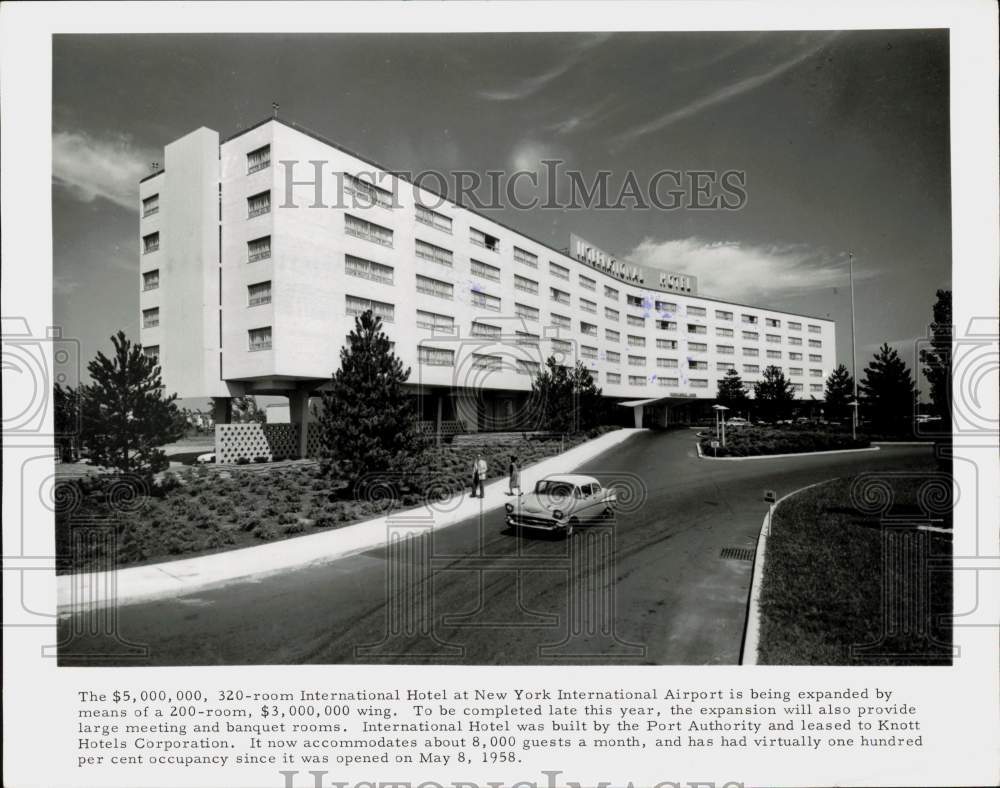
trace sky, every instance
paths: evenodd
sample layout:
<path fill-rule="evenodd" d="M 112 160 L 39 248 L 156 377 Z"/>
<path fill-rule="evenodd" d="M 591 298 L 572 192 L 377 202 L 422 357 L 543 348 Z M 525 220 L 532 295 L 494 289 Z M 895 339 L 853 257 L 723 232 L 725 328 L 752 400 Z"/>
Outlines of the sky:
<path fill-rule="evenodd" d="M 163 159 L 163 145 L 203 125 L 226 137 L 269 116 L 276 101 L 282 116 L 393 170 L 543 171 L 542 159 L 560 159 L 590 182 L 599 171 L 611 171 L 612 195 L 631 171 L 642 185 L 657 171 L 744 171 L 746 202 L 739 210 L 574 208 L 522 210 L 507 204 L 485 214 L 556 248 L 566 248 L 571 231 L 621 259 L 698 276 L 701 295 L 835 319 L 838 361 L 852 365 L 847 252 L 854 252 L 858 372 L 881 343 L 888 342 L 913 366 L 915 339 L 925 337 L 937 289 L 951 287 L 948 43 L 947 30 L 685 33 L 242 35 L 61 35 L 53 41 L 53 160 L 54 322 L 81 343 L 81 358 L 90 360 L 119 328 L 138 338 L 138 181 Z"/>

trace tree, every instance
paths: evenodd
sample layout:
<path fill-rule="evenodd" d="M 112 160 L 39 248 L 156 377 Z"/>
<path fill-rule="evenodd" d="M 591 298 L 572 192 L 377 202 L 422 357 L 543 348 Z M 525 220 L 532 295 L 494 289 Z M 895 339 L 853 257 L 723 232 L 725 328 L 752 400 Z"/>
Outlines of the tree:
<path fill-rule="evenodd" d="M 357 482 L 370 474 L 411 470 L 418 460 L 422 450 L 422 439 L 418 432 L 417 417 L 412 401 L 403 388 L 411 372 L 392 351 L 390 341 L 382 329 L 382 321 L 368 310 L 356 318 L 346 346 L 341 349 L 339 369 L 333 374 L 330 389 L 322 393 L 323 404 L 319 424 L 324 465 L 329 474 L 344 479 L 352 490 Z"/>
<path fill-rule="evenodd" d="M 942 426 L 947 429 L 951 419 L 951 399 L 950 394 L 952 341 L 954 330 L 952 322 L 952 295 L 950 290 L 937 290 L 937 300 L 933 307 L 933 322 L 930 327 L 931 331 L 930 348 L 922 348 L 919 355 L 923 374 L 929 385 L 929 394 L 935 415 L 940 416 L 944 422 Z"/>
<path fill-rule="evenodd" d="M 184 420 L 176 404 L 176 394 L 165 395 L 158 365 L 155 360 L 145 355 L 141 345 L 133 343 L 120 331 L 110 338 L 115 351 L 110 359 L 100 351 L 87 367 L 93 383 L 83 387 L 80 398 L 81 438 L 95 464 L 114 468 L 124 473 L 153 473 L 168 466 L 166 456 L 158 447 L 178 439 L 184 432 Z"/>
<path fill-rule="evenodd" d="M 69 386 L 64 387 L 60 384 L 56 383 L 53 394 L 54 418 L 54 428 L 56 436 L 56 445 L 63 462 L 75 462 L 79 455 L 80 405 L 80 390 Z"/>
<path fill-rule="evenodd" d="M 865 416 L 874 431 L 895 434 L 907 432 L 913 418 L 917 392 L 910 371 L 895 349 L 884 343 L 865 369 L 860 383 L 861 403 Z"/>
<path fill-rule="evenodd" d="M 716 397 L 717 403 L 733 410 L 738 410 L 747 408 L 749 401 L 747 388 L 742 379 L 735 369 L 729 369 L 724 377 L 719 379 Z"/>
<path fill-rule="evenodd" d="M 854 381 L 845 365 L 841 364 L 828 376 L 825 385 L 825 414 L 828 419 L 839 420 L 851 417 L 851 405 L 854 395 Z"/>
<path fill-rule="evenodd" d="M 532 390 L 535 398 L 540 404 L 542 418 L 545 429 L 557 432 L 572 432 L 577 430 L 577 405 L 574 394 L 574 380 L 568 368 L 557 362 L 554 356 L 546 358 L 545 367 L 536 374 L 532 381 Z"/>
<path fill-rule="evenodd" d="M 577 407 L 577 424 L 579 429 L 585 431 L 598 426 L 606 421 L 606 401 L 602 394 L 602 390 L 598 388 L 591 372 L 581 361 L 577 361 L 571 376 L 572 387 L 575 397 L 575 403 Z"/>
<path fill-rule="evenodd" d="M 763 372 L 762 380 L 754 383 L 754 397 L 757 404 L 757 410 L 766 421 L 773 421 L 783 419 L 788 417 L 794 398 L 794 389 L 790 381 L 786 379 L 782 370 L 778 366 L 770 365 Z"/>

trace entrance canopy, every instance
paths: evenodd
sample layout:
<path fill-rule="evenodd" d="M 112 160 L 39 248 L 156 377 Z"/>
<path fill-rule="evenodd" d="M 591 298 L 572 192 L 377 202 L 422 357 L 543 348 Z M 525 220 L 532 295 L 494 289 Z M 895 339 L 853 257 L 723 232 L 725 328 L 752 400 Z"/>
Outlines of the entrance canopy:
<path fill-rule="evenodd" d="M 711 400 L 688 396 L 672 396 L 668 395 L 661 397 L 628 401 L 617 403 L 623 407 L 628 407 L 633 409 L 635 427 L 642 428 L 644 409 L 648 406 L 664 406 L 664 419 L 671 408 L 683 405 L 689 405 L 693 402 L 711 402 Z M 660 426 L 665 426 L 665 422 Z"/>

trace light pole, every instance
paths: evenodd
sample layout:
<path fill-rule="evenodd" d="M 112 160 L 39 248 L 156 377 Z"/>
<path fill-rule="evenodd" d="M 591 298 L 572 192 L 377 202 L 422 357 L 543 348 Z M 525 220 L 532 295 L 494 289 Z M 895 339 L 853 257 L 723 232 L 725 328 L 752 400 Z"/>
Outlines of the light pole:
<path fill-rule="evenodd" d="M 858 403 L 856 357 L 855 303 L 853 275 L 853 263 L 854 257 L 853 252 L 849 252 L 849 273 L 851 304 L 852 353 L 852 368 L 853 390 L 852 417 L 852 439 L 856 439 L 856 433 L 858 421 Z"/>
<path fill-rule="evenodd" d="M 730 408 L 722 405 L 716 404 L 711 407 L 716 412 L 717 424 L 717 437 L 719 437 L 719 425 L 721 425 L 721 444 L 724 449 L 726 445 L 725 438 L 725 419 L 724 412 Z"/>

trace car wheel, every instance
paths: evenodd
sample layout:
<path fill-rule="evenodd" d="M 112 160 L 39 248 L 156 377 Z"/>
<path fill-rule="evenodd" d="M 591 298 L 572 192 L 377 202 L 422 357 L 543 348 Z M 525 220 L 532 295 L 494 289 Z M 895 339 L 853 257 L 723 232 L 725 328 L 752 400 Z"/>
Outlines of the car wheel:
<path fill-rule="evenodd" d="M 567 539 L 573 536 L 575 528 L 577 522 L 575 519 L 571 519 L 566 525 L 563 530 L 563 537 Z"/>

